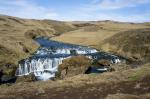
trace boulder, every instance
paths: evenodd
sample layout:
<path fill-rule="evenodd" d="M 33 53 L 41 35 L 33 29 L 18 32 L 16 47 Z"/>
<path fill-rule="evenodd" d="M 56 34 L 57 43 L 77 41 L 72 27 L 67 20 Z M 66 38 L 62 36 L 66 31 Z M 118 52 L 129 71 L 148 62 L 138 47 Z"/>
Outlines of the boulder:
<path fill-rule="evenodd" d="M 98 61 L 98 65 L 105 67 L 106 66 L 111 66 L 111 61 L 103 59 L 99 60 Z"/>
<path fill-rule="evenodd" d="M 74 56 L 70 58 L 63 61 L 63 63 L 59 66 L 57 76 L 57 78 L 64 78 L 74 76 L 80 74 L 84 74 L 86 70 L 87 70 L 91 63 L 91 60 L 88 58 L 84 56 Z"/>

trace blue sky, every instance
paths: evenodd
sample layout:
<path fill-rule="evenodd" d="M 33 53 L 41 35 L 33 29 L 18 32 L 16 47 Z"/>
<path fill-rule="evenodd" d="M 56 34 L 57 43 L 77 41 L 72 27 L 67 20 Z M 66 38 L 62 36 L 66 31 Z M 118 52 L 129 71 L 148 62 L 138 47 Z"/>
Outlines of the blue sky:
<path fill-rule="evenodd" d="M 111 20 L 127 22 L 144 22 L 149 21 L 150 23 L 150 0 L 0 0 L 0 14 L 2 14 L 14 16 L 23 18 L 34 19 L 52 19 L 56 20 L 75 21 L 89 21 L 94 20 L 92 21 L 99 20 Z"/>

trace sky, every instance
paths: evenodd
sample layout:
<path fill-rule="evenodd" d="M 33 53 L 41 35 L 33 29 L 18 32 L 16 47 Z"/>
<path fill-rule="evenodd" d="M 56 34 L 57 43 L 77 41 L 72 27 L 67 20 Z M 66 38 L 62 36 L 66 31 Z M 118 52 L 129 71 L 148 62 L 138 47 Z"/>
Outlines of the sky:
<path fill-rule="evenodd" d="M 110 20 L 126 22 L 150 22 L 150 0 L 0 0 L 0 14 L 8 15 L 13 16 L 30 19 L 50 19 L 54 20 L 71 21 L 89 21 L 106 20 Z"/>

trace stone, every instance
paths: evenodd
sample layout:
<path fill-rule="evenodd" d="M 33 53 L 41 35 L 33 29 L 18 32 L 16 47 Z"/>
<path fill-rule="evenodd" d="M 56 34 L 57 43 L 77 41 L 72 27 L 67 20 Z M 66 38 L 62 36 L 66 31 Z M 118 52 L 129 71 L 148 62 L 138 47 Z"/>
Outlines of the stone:
<path fill-rule="evenodd" d="M 57 78 L 62 78 L 62 79 L 67 77 L 71 77 L 79 74 L 85 74 L 86 71 L 89 67 L 91 63 L 89 62 L 91 62 L 90 59 L 86 58 L 88 57 L 82 56 L 74 56 L 74 57 L 67 59 L 65 59 L 61 65 L 60 65 L 58 69 Z"/>

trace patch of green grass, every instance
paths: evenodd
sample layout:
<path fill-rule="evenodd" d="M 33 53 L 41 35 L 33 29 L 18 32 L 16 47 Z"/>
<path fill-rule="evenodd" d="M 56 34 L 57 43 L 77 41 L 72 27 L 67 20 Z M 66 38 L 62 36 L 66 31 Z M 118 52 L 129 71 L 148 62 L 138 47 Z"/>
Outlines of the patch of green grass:
<path fill-rule="evenodd" d="M 133 74 L 128 77 L 128 80 L 134 81 L 139 79 L 146 75 L 150 75 L 150 67 L 149 69 L 150 64 L 146 64 L 144 67 L 134 72 L 133 73 Z"/>
<path fill-rule="evenodd" d="M 136 75 L 131 75 L 133 76 L 129 76 L 128 79 L 128 80 L 133 81 L 138 80 L 140 77 Z"/>

